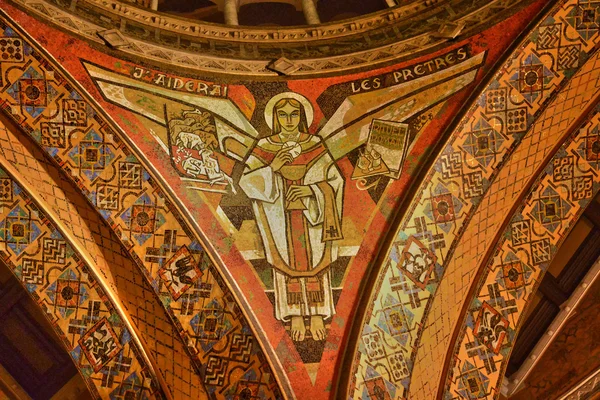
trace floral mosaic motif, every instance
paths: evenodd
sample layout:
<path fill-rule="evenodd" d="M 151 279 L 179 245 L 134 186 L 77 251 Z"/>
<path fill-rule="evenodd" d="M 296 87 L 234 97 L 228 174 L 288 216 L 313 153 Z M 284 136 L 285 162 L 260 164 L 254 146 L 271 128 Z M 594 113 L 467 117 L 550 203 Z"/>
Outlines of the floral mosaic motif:
<path fill-rule="evenodd" d="M 447 187 L 440 183 L 434 189 L 431 194 L 430 202 L 423 210 L 424 214 L 430 218 L 438 226 L 436 227 L 448 233 L 453 227 L 452 222 L 459 218 L 459 215 L 463 207 L 463 202 L 449 191 Z"/>
<path fill-rule="evenodd" d="M 490 82 L 453 133 L 420 187 L 400 224 L 399 230 L 370 299 L 362 329 L 364 339 L 380 326 L 384 300 L 392 294 L 414 315 L 411 322 L 415 328 L 401 345 L 386 330 L 380 330 L 383 353 L 387 355 L 403 352 L 408 360 L 416 357 L 425 321 L 432 312 L 431 306 L 438 283 L 443 279 L 451 279 L 457 287 L 465 284 L 460 276 L 448 278 L 443 275 L 451 253 L 462 236 L 465 223 L 478 207 L 498 167 L 518 145 L 539 114 L 549 103 L 559 87 L 565 85 L 590 56 L 600 39 L 598 32 L 585 29 L 597 15 L 589 11 L 587 21 L 578 31 L 576 18 L 583 19 L 581 10 L 595 8 L 595 2 L 571 0 L 559 3 L 532 32 Z M 452 370 L 452 386 L 445 397 L 483 398 L 498 385 L 498 358 L 505 358 L 514 339 L 514 317 L 529 294 L 540 270 L 546 267 L 555 249 L 556 243 L 580 202 L 589 201 L 593 193 L 595 174 L 576 168 L 581 159 L 589 158 L 595 169 L 599 167 L 600 144 L 595 145 L 599 133 L 590 126 L 576 150 L 563 152 L 562 157 L 574 156 L 572 169 L 570 159 L 556 161 L 556 167 L 562 181 L 544 191 L 534 193 L 525 213 L 511 221 L 504 236 L 513 247 L 529 255 L 528 259 L 504 252 L 488 275 L 493 278 L 469 311 L 467 334 L 463 337 L 461 362 Z M 372 356 L 374 349 L 364 346 L 364 340 L 358 347 L 358 355 L 354 360 L 349 397 L 360 395 L 368 399 L 366 371 L 373 370 L 389 382 L 394 382 L 388 358 L 374 360 Z M 428 398 L 412 382 L 411 369 L 415 367 L 409 362 L 409 377 L 394 387 L 399 391 L 395 397 L 409 397 L 407 387 L 411 388 L 410 395 Z M 417 264 L 420 275 L 410 274 L 408 269 L 399 267 L 408 260 L 417 259 L 433 260 L 435 256 L 435 265 L 423 262 Z M 442 202 L 450 205 L 449 197 L 442 194 L 449 194 L 460 200 L 460 211 L 456 210 L 457 202 L 453 200 L 454 214 Z M 488 313 L 479 314 L 485 302 Z M 479 339 L 472 333 L 476 323 Z M 438 191 L 441 184 L 447 190 Z M 490 310 L 501 310 L 499 315 Z"/>
<path fill-rule="evenodd" d="M 2 259 L 44 312 L 62 341 L 67 346 L 75 364 L 79 369 L 93 397 L 97 398 L 122 399 L 126 393 L 136 394 L 135 399 L 154 399 L 158 385 L 145 373 L 148 368 L 139 357 L 139 351 L 130 341 L 128 332 L 123 328 L 121 320 L 114 307 L 97 283 L 92 280 L 86 266 L 53 225 L 49 222 L 23 190 L 0 169 L 0 182 L 5 188 L 6 196 L 12 199 L 10 204 L 0 202 L 0 219 L 4 227 L 9 216 L 26 216 L 30 224 L 39 227 L 37 233 L 27 243 L 19 242 L 19 253 L 11 251 L 12 235 L 0 235 L 0 245 L 11 250 L 1 253 Z"/>
<path fill-rule="evenodd" d="M 561 225 L 561 221 L 565 219 L 572 207 L 572 205 L 566 200 L 552 187 L 547 187 L 535 202 L 532 212 L 533 218 L 548 230 L 553 232 Z M 563 180 L 561 175 L 558 180 Z"/>
<path fill-rule="evenodd" d="M 13 113 L 18 112 L 23 112 L 34 118 L 40 115 L 45 109 L 48 103 L 57 97 L 57 92 L 53 85 L 49 83 L 44 79 L 44 75 L 35 69 L 31 67 L 26 70 L 23 73 L 18 79 L 14 80 L 12 85 L 7 88 L 6 93 L 13 99 L 14 103 L 12 109 Z M 23 39 L 18 38 L 14 38 L 19 41 Z"/>
<path fill-rule="evenodd" d="M 26 63 L 0 59 L 0 75 L 5 85 L 0 90 L 0 104 L 31 137 L 39 142 L 47 153 L 56 160 L 117 233 L 134 260 L 138 262 L 175 323 L 182 341 L 197 346 L 192 352 L 199 371 L 215 371 L 201 365 L 220 365 L 219 376 L 228 376 L 234 371 L 241 374 L 253 371 L 260 389 L 259 396 L 276 399 L 281 397 L 277 382 L 256 339 L 249 341 L 248 357 L 229 359 L 221 350 L 232 342 L 234 335 L 251 335 L 248 323 L 237 307 L 224 281 L 188 228 L 137 158 L 98 110 L 66 76 L 19 32 L 2 22 L 0 26 L 0 38 L 10 38 L 21 43 Z M 178 277 L 178 284 L 187 282 L 190 276 L 193 283 L 188 287 L 169 285 L 158 273 L 182 246 L 188 246 L 201 272 L 196 279 L 188 273 Z M 226 310 L 221 325 L 216 327 L 218 335 L 196 340 L 198 327 L 212 328 L 206 314 L 198 318 L 206 318 L 195 325 L 190 321 L 205 309 L 219 309 Z M 36 235 L 33 229 L 27 236 L 15 238 L 7 228 L 12 222 L 4 218 L 0 223 L 0 240 L 7 238 L 9 247 L 20 253 Z M 203 377 L 209 391 L 217 398 L 223 398 L 225 392 L 234 391 L 235 383 L 228 380 Z M 145 386 L 149 383 L 144 374 L 126 375 L 110 378 L 115 370 L 104 366 L 97 372 L 106 376 L 106 380 L 123 383 L 124 376 L 134 376 L 131 385 L 137 387 L 136 378 Z M 25 267 L 30 282 L 37 282 L 39 274 L 50 272 L 49 266 L 36 260 Z M 79 315 L 90 302 L 85 302 L 69 317 L 75 320 L 69 328 L 81 333 L 83 320 Z M 73 296 L 69 303 L 61 304 L 62 309 L 69 312 L 72 302 L 81 297 Z M 54 301 L 62 302 L 60 292 L 54 291 Z M 73 353 L 80 359 L 86 359 L 81 350 Z M 171 291 L 174 287 L 179 295 L 178 299 L 174 299 Z M 85 368 L 95 373 L 87 360 Z M 110 397 L 106 387 L 100 391 Z M 15 233 L 21 232 L 18 226 Z"/>
<path fill-rule="evenodd" d="M 166 221 L 161 209 L 154 200 L 148 194 L 144 194 L 136 200 L 133 205 L 122 213 L 120 217 L 123 221 L 127 223 L 130 235 L 126 240 L 134 239 L 138 244 L 142 245 L 148 240 L 152 238 L 156 230 L 166 223 Z"/>
<path fill-rule="evenodd" d="M 105 133 L 98 133 L 95 129 L 90 129 L 76 147 L 69 152 L 69 155 L 79 172 L 84 174 L 91 180 L 96 179 L 107 167 L 114 157 L 114 155 L 110 148 L 111 147 L 104 139 Z"/>
<path fill-rule="evenodd" d="M 46 293 L 55 309 L 60 313 L 63 318 L 68 317 L 74 313 L 78 307 L 82 305 L 88 299 L 87 291 L 84 285 L 81 284 L 80 279 L 74 271 L 70 269 L 68 269 L 62 273 L 57 280 L 51 283 L 46 289 Z"/>
<path fill-rule="evenodd" d="M 547 90 L 554 77 L 552 70 L 547 68 L 541 60 L 534 54 L 529 54 L 523 60 L 520 66 L 510 78 L 510 85 L 521 93 L 526 101 L 531 105 Z"/>
<path fill-rule="evenodd" d="M 508 289 L 519 289 L 525 285 L 525 273 L 523 265 L 520 261 L 517 261 L 502 265 L 502 268 L 504 287 Z"/>
<path fill-rule="evenodd" d="M 0 237 L 16 255 L 20 255 L 28 246 L 40 236 L 41 232 L 40 226 L 33 215 L 27 210 L 18 205 L 12 209 L 0 223 Z"/>
<path fill-rule="evenodd" d="M 505 137 L 495 129 L 486 121 L 482 119 L 476 122 L 472 129 L 469 133 L 463 145 L 464 150 L 474 157 L 482 166 L 487 167 L 494 161 L 505 141 Z"/>

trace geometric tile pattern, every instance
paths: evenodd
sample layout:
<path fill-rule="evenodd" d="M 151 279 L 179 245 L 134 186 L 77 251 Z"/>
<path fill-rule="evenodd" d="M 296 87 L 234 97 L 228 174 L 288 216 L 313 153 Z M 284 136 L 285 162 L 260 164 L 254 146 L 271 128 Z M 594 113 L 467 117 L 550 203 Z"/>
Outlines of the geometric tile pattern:
<path fill-rule="evenodd" d="M 568 98 L 563 107 L 548 114 L 563 115 L 555 120 L 549 119 L 545 125 L 555 131 L 565 129 L 581 112 L 580 107 L 590 101 L 595 81 L 588 74 L 576 82 L 571 79 L 590 57 L 600 39 L 598 34 L 584 36 L 571 25 L 576 22 L 568 15 L 583 2 L 572 0 L 559 3 L 513 54 L 477 99 L 453 133 L 426 176 L 401 221 L 398 232 L 373 288 L 367 306 L 352 368 L 348 397 L 369 399 L 371 391 L 368 377 L 380 377 L 396 389 L 395 396 L 425 399 L 436 398 L 449 341 L 460 314 L 462 298 L 472 285 L 470 274 L 453 273 L 447 275 L 450 262 L 476 263 L 456 252 L 459 241 L 470 240 L 464 249 L 473 253 L 484 248 L 485 241 L 477 236 L 489 229 L 488 235 L 495 236 L 494 228 L 469 229 L 469 237 L 464 237 L 467 225 L 474 226 L 471 220 L 508 156 L 516 151 L 527 132 L 539 116 L 553 100 L 555 94 L 570 82 L 575 89 L 567 94 L 581 92 L 589 98 Z M 504 290 L 511 295 L 503 301 L 488 301 L 489 307 L 513 310 L 515 298 L 523 298 L 527 280 L 532 273 L 531 265 L 515 263 L 498 271 L 498 291 Z M 513 336 L 503 330 L 511 320 L 490 311 L 479 318 L 478 333 L 485 342 L 483 349 L 503 351 L 501 341 L 512 340 Z M 400 342 L 381 326 L 390 296 L 413 315 Z M 537 216 L 545 219 L 547 226 L 559 229 L 561 215 L 569 212 L 572 200 L 561 201 L 549 191 L 537 200 L 549 205 L 547 211 L 540 203 Z M 541 238 L 531 238 L 531 226 L 514 220 L 515 242 L 526 243 L 537 260 L 545 260 L 551 245 Z M 533 173 L 531 160 L 538 164 L 543 158 L 550 139 L 525 146 L 534 150 L 515 166 L 527 174 Z M 488 391 L 494 387 L 489 380 L 465 366 L 465 374 L 472 374 L 461 381 L 461 390 Z M 394 366 L 390 361 L 390 355 L 401 354 L 409 369 L 408 377 L 394 381 Z M 372 337 L 376 332 L 381 336 L 381 351 L 387 356 L 374 359 L 363 339 Z M 583 178 L 578 176 L 577 180 L 585 193 Z M 508 258 L 503 264 L 507 265 L 520 260 Z M 495 199 L 502 200 L 505 193 L 499 192 Z M 515 185 L 510 176 L 504 184 Z M 417 265 L 420 275 L 416 280 L 414 272 Z M 456 310 L 449 313 L 455 321 L 448 320 L 448 310 Z M 478 317 L 477 313 L 472 316 L 473 325 Z M 482 221 L 498 218 L 484 217 Z M 409 263 L 405 260 L 424 260 Z M 569 171 L 565 168 L 565 180 Z"/>
<path fill-rule="evenodd" d="M 48 192 L 46 199 L 67 226 L 74 226 L 82 247 L 96 248 L 110 237 L 107 244 L 116 250 L 124 247 L 121 257 L 123 264 L 130 257 L 138 265 L 129 268 L 141 268 L 145 281 L 138 284 L 155 292 L 143 296 L 158 297 L 161 310 L 156 308 L 145 310 L 136 323 L 144 328 L 141 336 L 149 335 L 147 341 L 161 345 L 156 335 L 188 349 L 181 348 L 182 355 L 188 353 L 194 368 L 180 366 L 191 361 L 169 359 L 164 362 L 180 363 L 164 369 L 178 372 L 183 370 L 186 374 L 165 377 L 174 391 L 184 397 L 195 396 L 184 393 L 191 387 L 201 389 L 188 381 L 197 373 L 210 395 L 216 398 L 230 398 L 239 386 L 234 377 L 245 376 L 246 385 L 256 385 L 256 398 L 280 398 L 281 394 L 269 364 L 241 309 L 221 275 L 166 195 L 149 173 L 121 135 L 65 74 L 22 34 L 5 21 L 0 23 L 0 36 L 19 42 L 23 47 L 24 60 L 0 60 L 0 75 L 5 86 L 0 89 L 0 107 L 52 157 L 98 211 L 104 220 L 95 221 L 93 212 L 80 215 L 68 214 L 69 206 L 60 198 L 55 198 Z M 203 324 L 201 329 L 191 321 L 219 308 L 229 325 L 211 346 L 205 347 L 206 329 L 212 329 L 211 323 Z M 234 339 L 241 336 L 247 338 L 242 357 L 232 355 Z M 79 229 L 77 225 L 66 222 L 70 218 L 83 219 L 89 232 Z M 173 258 L 184 246 L 190 254 L 180 259 Z M 96 226 L 101 227 L 101 241 L 93 240 L 99 234 L 88 229 Z M 154 318 L 171 327 L 152 328 Z M 156 348 L 157 357 L 164 352 Z M 71 304 L 61 306 L 67 311 Z M 35 279 L 35 267 L 30 275 Z"/>
<path fill-rule="evenodd" d="M 437 387 L 442 379 L 444 360 L 451 356 L 448 350 L 452 345 L 453 332 L 458 328 L 463 310 L 466 306 L 468 293 L 478 272 L 482 270 L 485 263 L 484 257 L 494 245 L 498 231 L 513 206 L 535 180 L 535 172 L 546 165 L 544 160 L 551 156 L 556 146 L 566 140 L 569 132 L 577 128 L 579 121 L 600 98 L 600 53 L 595 53 L 587 60 L 538 116 L 524 137 L 496 171 L 490 186 L 464 226 L 463 233 L 455 242 L 452 255 L 446 263 L 444 277 L 439 286 L 431 307 L 438 314 L 444 316 L 443 321 L 429 316 L 420 340 L 428 344 L 427 348 L 418 349 L 415 361 L 412 391 L 423 393 L 422 386 Z M 559 189 L 547 188 L 535 202 L 532 211 L 533 217 L 550 230 L 555 230 L 573 207 L 558 194 Z M 484 307 L 485 311 L 476 316 L 475 332 L 481 340 L 479 344 L 493 349 L 492 353 L 498 352 L 503 339 L 507 336 L 505 331 L 509 322 L 502 316 L 494 313 L 494 308 Z M 506 259 L 506 275 L 502 280 L 507 286 L 519 285 L 523 267 Z M 509 313 L 513 308 L 515 300 L 509 297 L 501 308 Z M 533 225 L 528 221 L 523 227 Z M 536 229 L 531 229 L 533 235 Z"/>
<path fill-rule="evenodd" d="M 30 144 L 25 134 L 8 130 L 0 123 L 0 165 L 30 196 L 34 197 L 38 205 L 46 213 L 46 219 L 58 225 L 66 239 L 77 251 L 81 259 L 86 261 L 96 276 L 102 278 L 95 284 L 102 287 L 108 295 L 114 293 L 115 306 L 122 310 L 123 323 L 130 330 L 134 330 L 130 335 L 136 344 L 140 339 L 141 355 L 148 354 L 150 358 L 146 361 L 154 367 L 148 372 L 163 379 L 160 383 L 162 390 L 173 390 L 173 396 L 194 397 L 206 395 L 204 388 L 187 351 L 165 309 L 155 294 L 151 284 L 121 246 L 116 236 L 78 190 L 66 182 L 60 170 L 46 159 L 42 150 Z M 67 270 L 46 288 L 46 293 L 52 301 L 53 311 L 68 317 L 88 294 L 72 271 Z M 79 343 L 97 367 L 105 357 L 90 349 L 89 341 L 96 338 L 97 334 Z M 47 242 L 43 253 L 51 258 L 60 257 Z M 88 279 L 94 279 L 92 274 Z"/>
<path fill-rule="evenodd" d="M 13 210 L 18 209 L 30 217 L 30 221 L 40 228 L 37 237 L 21 248 L 15 248 L 7 236 L 0 237 L 0 258 L 9 268 L 43 311 L 69 352 L 94 398 L 118 399 L 110 393 L 130 391 L 135 398 L 144 399 L 161 398 L 158 384 L 148 372 L 148 368 L 115 307 L 98 284 L 90 278 L 88 267 L 47 217 L 32 201 L 29 197 L 4 171 L 0 170 L 0 176 L 3 182 L 8 182 L 7 186 L 13 200 L 11 203 L 0 203 L 0 223 L 5 224 Z M 133 386 L 130 382 L 131 376 L 139 377 Z"/>
<path fill-rule="evenodd" d="M 445 399 L 453 399 L 464 390 L 462 383 L 466 371 L 484 376 L 489 383 L 479 398 L 491 397 L 497 392 L 514 340 L 515 334 L 524 319 L 524 311 L 531 302 L 536 289 L 553 257 L 575 223 L 600 188 L 600 167 L 594 158 L 590 160 L 586 152 L 586 142 L 591 137 L 597 136 L 600 129 L 600 107 L 594 111 L 594 116 L 569 138 L 537 179 L 537 183 L 511 218 L 511 224 L 531 225 L 531 235 L 515 243 L 513 239 L 513 229 L 509 226 L 496 247 L 493 258 L 489 260 L 485 274 L 480 278 L 473 298 L 469 299 L 469 311 L 462 322 L 460 333 L 455 344 L 455 354 L 446 382 Z M 495 321 L 489 323 L 490 334 L 486 335 L 479 334 L 479 316 L 489 310 L 496 315 Z M 566 157 L 572 161 L 574 167 L 568 178 L 554 165 L 564 165 Z M 589 188 L 584 195 L 578 193 L 578 181 L 589 179 Z M 540 208 L 554 208 L 556 203 L 556 209 L 541 214 L 557 215 L 549 222 L 548 217 L 540 218 Z M 494 345 L 490 346 L 490 340 L 494 340 Z M 553 202 L 547 201 L 550 196 Z"/>

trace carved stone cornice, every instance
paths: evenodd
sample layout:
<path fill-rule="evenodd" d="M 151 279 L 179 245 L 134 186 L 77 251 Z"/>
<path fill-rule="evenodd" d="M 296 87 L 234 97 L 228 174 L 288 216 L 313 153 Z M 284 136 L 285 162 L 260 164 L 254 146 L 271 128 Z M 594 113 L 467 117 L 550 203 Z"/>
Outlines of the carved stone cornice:
<path fill-rule="evenodd" d="M 287 27 L 248 27 L 230 26 L 206 22 L 200 22 L 139 7 L 133 4 L 117 0 L 78 0 L 75 7 L 95 6 L 106 14 L 116 15 L 130 21 L 153 27 L 157 27 L 165 31 L 196 37 L 215 38 L 233 41 L 254 42 L 262 42 L 266 40 L 274 40 L 280 43 L 285 42 L 311 41 L 326 39 L 335 39 L 368 31 L 382 27 L 388 27 L 396 24 L 400 21 L 405 21 L 436 9 L 453 7 L 453 12 L 459 14 L 463 11 L 454 11 L 460 9 L 452 6 L 457 0 L 422 0 L 414 1 L 409 4 L 386 9 L 379 12 L 342 21 L 322 24 L 315 26 Z"/>
<path fill-rule="evenodd" d="M 56 0 L 8 0 L 14 4 L 39 18 L 92 41 L 104 44 L 97 34 L 117 29 L 124 40 L 117 48 L 126 56 L 162 64 L 207 72 L 257 76 L 278 76 L 276 72 L 269 69 L 269 64 L 281 57 L 291 60 L 295 65 L 293 76 L 310 76 L 343 72 L 397 61 L 410 55 L 422 54 L 446 43 L 449 39 L 437 35 L 439 27 L 448 22 L 464 24 L 463 36 L 471 35 L 510 15 L 531 1 L 507 0 L 422 0 L 352 20 L 317 26 L 269 29 L 245 28 L 196 22 L 150 11 L 114 0 L 79 0 L 66 7 Z"/>

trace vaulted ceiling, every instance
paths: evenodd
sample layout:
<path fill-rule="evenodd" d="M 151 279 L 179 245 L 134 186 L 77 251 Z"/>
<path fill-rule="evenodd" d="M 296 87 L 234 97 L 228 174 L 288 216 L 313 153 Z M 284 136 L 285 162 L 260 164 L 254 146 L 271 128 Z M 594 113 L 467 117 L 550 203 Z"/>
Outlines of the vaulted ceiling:
<path fill-rule="evenodd" d="M 600 147 L 598 104 L 600 97 L 600 4 L 590 0 L 383 1 L 141 1 L 137 4 L 113 0 L 0 0 L 0 257 L 50 321 L 94 398 L 321 399 L 571 398 L 596 393 L 598 365 L 569 357 L 569 379 L 560 373 L 546 374 L 555 355 L 599 341 L 583 326 L 596 319 L 597 238 Z"/>

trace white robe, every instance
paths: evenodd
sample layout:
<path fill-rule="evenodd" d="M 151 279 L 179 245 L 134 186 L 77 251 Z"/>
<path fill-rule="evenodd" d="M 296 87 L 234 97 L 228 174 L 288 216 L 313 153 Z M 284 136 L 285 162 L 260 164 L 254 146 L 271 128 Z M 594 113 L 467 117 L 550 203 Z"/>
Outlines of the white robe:
<path fill-rule="evenodd" d="M 328 265 L 319 276 L 324 292 L 323 302 L 315 303 L 308 300 L 306 287 L 308 278 L 298 278 L 302 287 L 303 301 L 299 304 L 288 304 L 288 276 L 276 267 L 282 263 L 291 270 L 296 269 L 294 265 L 290 265 L 289 249 L 290 243 L 287 235 L 286 216 L 285 181 L 281 173 L 276 172 L 259 157 L 251 154 L 247 160 L 245 171 L 239 182 L 240 186 L 252 201 L 253 209 L 264 246 L 267 261 L 274 266 L 275 315 L 277 319 L 286 321 L 293 316 L 307 316 L 318 315 L 328 318 L 335 314 L 332 294 L 330 270 Z M 337 216 L 341 222 L 344 180 L 329 153 L 325 151 L 315 160 L 308 160 L 309 166 L 300 184 L 311 187 L 313 195 L 301 199 L 305 207 L 303 214 L 308 224 L 308 241 L 310 245 L 310 268 L 314 269 L 326 255 L 327 250 L 331 263 L 337 259 L 338 241 L 333 240 L 328 247 L 323 240 L 323 220 L 325 213 L 325 196 L 318 184 L 326 181 L 333 190 Z M 257 147 L 267 146 L 272 149 L 281 145 L 267 138 L 258 142 Z M 310 137 L 309 140 L 320 145 L 318 137 Z"/>

